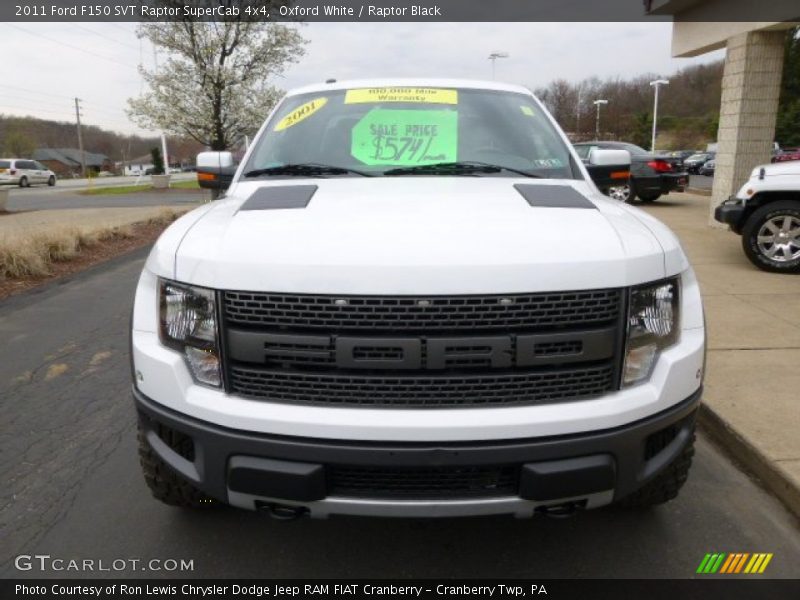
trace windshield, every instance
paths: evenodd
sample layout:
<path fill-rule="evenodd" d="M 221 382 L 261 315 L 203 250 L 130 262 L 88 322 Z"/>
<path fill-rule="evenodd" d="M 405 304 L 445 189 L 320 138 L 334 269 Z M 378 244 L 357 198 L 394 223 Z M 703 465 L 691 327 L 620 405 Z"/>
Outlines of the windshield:
<path fill-rule="evenodd" d="M 451 175 L 564 178 L 580 177 L 579 172 L 573 173 L 568 148 L 531 97 L 523 94 L 479 89 L 401 88 L 369 88 L 325 91 L 289 97 L 281 105 L 257 143 L 243 171 L 245 177 L 332 176 L 387 176 L 413 174 L 447 174 Z"/>
<path fill-rule="evenodd" d="M 693 154 L 686 160 L 702 160 L 708 157 L 708 155 L 706 154 Z"/>

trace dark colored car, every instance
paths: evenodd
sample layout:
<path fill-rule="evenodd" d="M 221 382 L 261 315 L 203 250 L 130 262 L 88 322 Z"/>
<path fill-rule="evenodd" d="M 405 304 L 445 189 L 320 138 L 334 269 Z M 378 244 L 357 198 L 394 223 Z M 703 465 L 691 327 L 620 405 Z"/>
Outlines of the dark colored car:
<path fill-rule="evenodd" d="M 690 156 L 684 160 L 683 164 L 686 171 L 691 174 L 698 174 L 700 169 L 706 162 L 715 158 L 715 153 L 711 152 L 704 152 L 702 153 L 697 153 Z"/>
<path fill-rule="evenodd" d="M 715 172 L 715 161 L 716 160 L 712 159 L 707 161 L 700 167 L 699 172 L 700 175 L 709 176 L 713 177 Z"/>
<path fill-rule="evenodd" d="M 642 202 L 652 202 L 671 191 L 683 191 L 688 183 L 688 175 L 683 169 L 682 162 L 679 157 L 673 157 L 668 154 L 653 154 L 631 143 L 612 141 L 593 141 L 573 144 L 579 156 L 585 164 L 594 148 L 625 150 L 631 155 L 630 180 L 607 189 L 606 194 L 617 200 L 628 202 L 638 199 Z"/>
<path fill-rule="evenodd" d="M 693 150 L 677 150 L 666 153 L 671 157 L 680 161 L 681 168 L 683 166 L 684 161 L 697 152 Z"/>

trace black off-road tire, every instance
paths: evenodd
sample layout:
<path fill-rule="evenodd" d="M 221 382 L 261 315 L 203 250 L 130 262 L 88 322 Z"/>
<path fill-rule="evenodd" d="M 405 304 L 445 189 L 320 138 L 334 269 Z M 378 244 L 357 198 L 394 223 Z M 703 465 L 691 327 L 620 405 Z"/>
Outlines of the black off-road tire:
<path fill-rule="evenodd" d="M 618 502 L 621 507 L 632 509 L 643 509 L 665 503 L 677 497 L 681 489 L 687 480 L 695 451 L 694 447 L 695 435 L 692 433 L 692 438 L 675 460 L 657 476 L 638 490 Z"/>
<path fill-rule="evenodd" d="M 194 486 L 172 470 L 165 463 L 152 449 L 146 439 L 141 427 L 139 425 L 138 435 L 139 453 L 140 461 L 145 481 L 154 497 L 167 505 L 185 508 L 208 508 L 219 504 L 198 490 Z"/>
<path fill-rule="evenodd" d="M 760 250 L 758 242 L 759 231 L 769 220 L 788 216 L 800 221 L 800 201 L 794 200 L 780 200 L 771 202 L 757 209 L 749 216 L 742 229 L 742 245 L 746 256 L 755 266 L 764 271 L 779 273 L 800 273 L 800 257 L 793 260 L 787 260 L 780 262 L 771 259 Z"/>

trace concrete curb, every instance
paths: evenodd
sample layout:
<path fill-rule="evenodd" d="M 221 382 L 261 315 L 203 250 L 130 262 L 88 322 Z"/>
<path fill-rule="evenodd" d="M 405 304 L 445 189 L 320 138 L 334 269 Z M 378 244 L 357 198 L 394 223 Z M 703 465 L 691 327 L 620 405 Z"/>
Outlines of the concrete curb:
<path fill-rule="evenodd" d="M 710 197 L 712 195 L 712 189 L 702 188 L 687 187 L 684 192 L 697 195 Z"/>
<path fill-rule="evenodd" d="M 779 499 L 795 517 L 800 518 L 800 484 L 792 478 L 741 435 L 722 417 L 706 404 L 702 404 L 698 414 L 698 424 L 709 437 L 750 473 L 756 477 L 765 488 Z"/>

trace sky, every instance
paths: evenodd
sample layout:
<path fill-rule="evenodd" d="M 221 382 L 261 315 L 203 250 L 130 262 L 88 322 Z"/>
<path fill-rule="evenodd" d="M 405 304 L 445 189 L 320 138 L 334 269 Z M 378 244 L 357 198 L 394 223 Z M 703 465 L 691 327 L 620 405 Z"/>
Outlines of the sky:
<path fill-rule="evenodd" d="M 671 58 L 671 23 L 312 23 L 301 26 L 302 33 L 309 41 L 302 61 L 290 67 L 274 84 L 284 89 L 331 79 L 408 76 L 492 79 L 490 52 L 505 51 L 510 57 L 496 61 L 496 79 L 536 88 L 560 77 L 574 82 L 591 76 L 629 78 L 646 72 L 664 76 L 687 66 L 724 58 L 724 50 L 689 59 Z M 0 56 L 4 56 L 0 86 L 0 113 L 75 122 L 75 96 L 82 99 L 83 122 L 124 133 L 151 134 L 130 122 L 124 112 L 127 98 L 139 95 L 144 87 L 137 66 L 153 67 L 157 58 L 151 45 L 135 36 L 135 23 L 0 23 Z"/>

